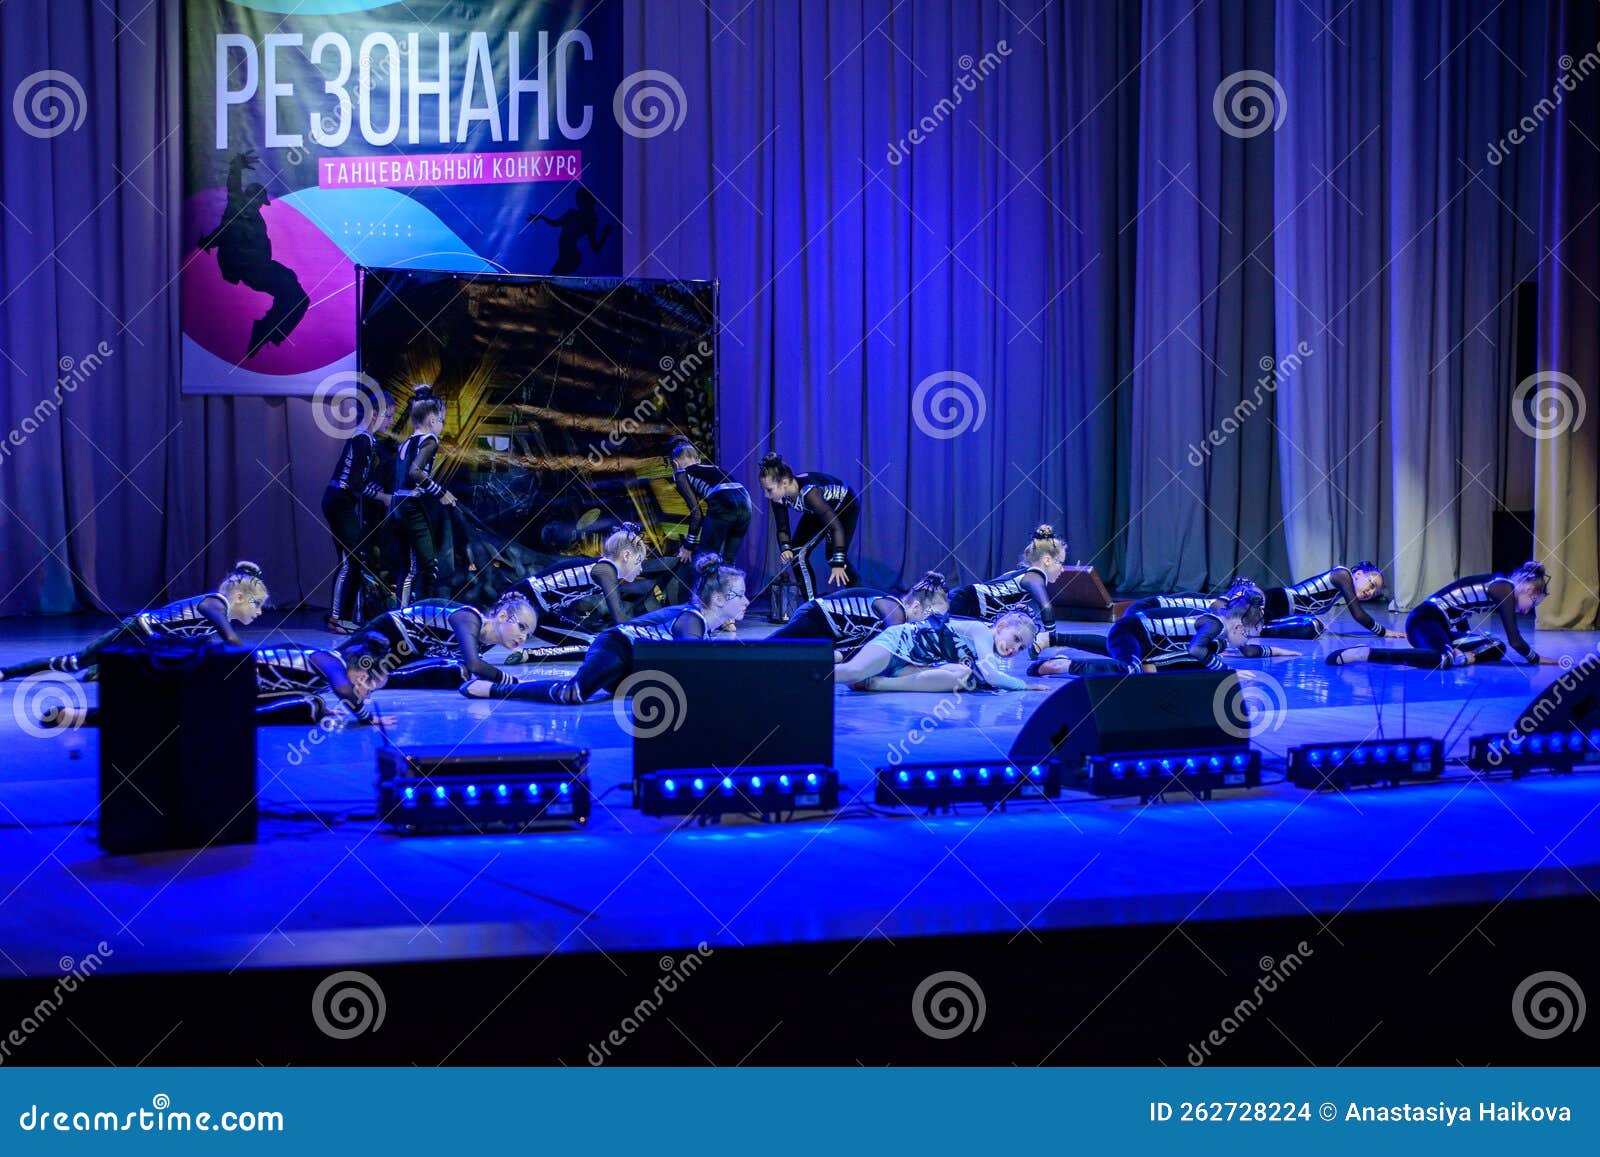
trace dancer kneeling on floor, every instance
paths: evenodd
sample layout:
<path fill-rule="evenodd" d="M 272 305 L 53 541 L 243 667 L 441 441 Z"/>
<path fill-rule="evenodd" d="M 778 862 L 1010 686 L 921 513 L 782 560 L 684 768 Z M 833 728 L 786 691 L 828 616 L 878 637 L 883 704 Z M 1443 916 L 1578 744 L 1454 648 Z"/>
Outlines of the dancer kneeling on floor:
<path fill-rule="evenodd" d="M 1532 613 L 1548 593 L 1548 579 L 1543 565 L 1530 560 L 1508 576 L 1478 575 L 1460 579 L 1429 596 L 1407 615 L 1406 632 L 1411 648 L 1349 647 L 1331 653 L 1326 661 L 1332 666 L 1364 662 L 1407 665 L 1428 670 L 1504 660 L 1508 643 L 1527 665 L 1555 663 L 1554 659 L 1542 659 L 1522 637 L 1515 616 Z M 1471 630 L 1473 617 L 1492 613 L 1499 616 L 1506 642 Z"/>
<path fill-rule="evenodd" d="M 835 666 L 835 682 L 862 691 L 905 691 L 928 692 L 1044 689 L 1011 675 L 1001 662 L 1030 647 L 1038 627 L 1025 612 L 1013 611 L 1001 615 L 993 624 L 936 614 L 921 622 L 891 626 L 866 643 L 853 659 Z"/>
<path fill-rule="evenodd" d="M 1227 670 L 1220 655 L 1231 646 L 1247 657 L 1285 657 L 1291 652 L 1264 647 L 1251 641 L 1260 632 L 1264 616 L 1264 597 L 1258 588 L 1247 580 L 1237 581 L 1222 598 L 1220 610 L 1197 612 L 1177 610 L 1148 612 L 1130 611 L 1117 620 L 1103 639 L 1092 635 L 1068 635 L 1071 646 L 1104 652 L 1110 659 L 1085 659 L 1068 656 L 1061 647 L 1048 650 L 1028 670 L 1034 675 L 1134 674 L 1196 669 Z"/>
<path fill-rule="evenodd" d="M 943 574 L 930 570 L 900 598 L 873 588 L 851 588 L 822 596 L 802 604 L 788 622 L 767 636 L 772 639 L 805 640 L 832 640 L 835 645 L 835 663 L 841 663 L 853 656 L 873 637 L 886 628 L 906 623 L 919 623 L 934 614 L 949 614 L 950 605 Z"/>
<path fill-rule="evenodd" d="M 1066 544 L 1055 537 L 1052 525 L 1044 524 L 1036 528 L 1030 543 L 1021 556 L 1021 566 L 992 579 L 955 588 L 950 594 L 950 613 L 958 617 L 975 618 L 991 622 L 1007 611 L 1019 609 L 1031 612 L 1041 627 L 1033 643 L 1035 653 L 1051 644 L 1055 625 L 1049 587 L 1061 574 L 1065 566 Z"/>
<path fill-rule="evenodd" d="M 534 680 L 508 684 L 476 679 L 462 687 L 462 693 L 475 698 L 501 698 L 570 705 L 583 703 L 599 692 L 613 692 L 633 672 L 633 645 L 635 641 L 701 640 L 742 619 L 749 605 L 743 571 L 723 564 L 717 555 L 701 555 L 696 561 L 697 580 L 690 604 L 662 608 L 602 631 L 590 645 L 580 668 L 572 678 L 561 680 Z"/>
<path fill-rule="evenodd" d="M 77 652 L 25 661 L 0 669 L 0 680 L 49 671 L 75 673 L 87 680 L 95 679 L 99 654 L 114 644 L 142 644 L 156 638 L 193 638 L 218 637 L 235 646 L 242 644 L 231 623 L 248 626 L 260 616 L 268 596 L 262 569 L 253 562 L 239 561 L 214 592 L 190 597 L 130 616 Z"/>
<path fill-rule="evenodd" d="M 568 558 L 518 582 L 509 591 L 525 595 L 538 614 L 532 634 L 537 643 L 509 654 L 505 661 L 512 664 L 583 655 L 599 631 L 630 619 L 621 597 L 620 586 L 638 579 L 648 552 L 640 524 L 627 522 L 605 539 L 600 558 Z"/>
<path fill-rule="evenodd" d="M 367 624 L 360 634 L 375 634 L 387 644 L 382 659 L 391 689 L 455 689 L 470 678 L 512 684 L 516 679 L 483 658 L 484 652 L 498 645 L 514 651 L 524 644 L 535 622 L 534 608 L 522 594 L 514 590 L 504 594 L 487 614 L 473 607 L 443 599 L 422 600 L 384 614 Z"/>

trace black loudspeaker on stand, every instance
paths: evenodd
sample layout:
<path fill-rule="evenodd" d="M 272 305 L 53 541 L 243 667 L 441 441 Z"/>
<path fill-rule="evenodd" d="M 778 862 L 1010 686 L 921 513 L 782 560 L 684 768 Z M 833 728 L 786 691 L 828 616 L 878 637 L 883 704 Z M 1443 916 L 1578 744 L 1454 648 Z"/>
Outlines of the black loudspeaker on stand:
<path fill-rule="evenodd" d="M 1031 764 L 1058 761 L 1069 775 L 1091 755 L 1147 751 L 1247 749 L 1249 737 L 1245 726 L 1224 727 L 1226 721 L 1247 721 L 1240 684 L 1234 673 L 1197 671 L 1134 676 L 1109 675 L 1083 677 L 1069 681 L 1036 708 L 1015 739 L 1009 758 L 1014 762 Z"/>
<path fill-rule="evenodd" d="M 253 842 L 257 839 L 255 670 L 250 651 L 217 642 L 157 641 L 146 647 L 111 648 L 100 658 L 100 800 L 99 843 L 105 851 L 119 854 Z"/>
<path fill-rule="evenodd" d="M 1551 684 L 1533 698 L 1506 734 L 1530 734 L 1572 730 L 1588 731 L 1600 728 L 1600 657 L 1590 652 L 1563 673 Z"/>

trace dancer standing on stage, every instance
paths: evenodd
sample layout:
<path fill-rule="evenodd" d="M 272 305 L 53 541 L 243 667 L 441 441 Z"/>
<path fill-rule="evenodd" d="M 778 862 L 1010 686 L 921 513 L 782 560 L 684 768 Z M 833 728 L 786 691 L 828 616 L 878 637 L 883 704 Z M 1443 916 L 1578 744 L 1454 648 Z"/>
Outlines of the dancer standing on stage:
<path fill-rule="evenodd" d="M 1230 646 L 1249 658 L 1287 657 L 1291 652 L 1252 643 L 1264 623 L 1264 597 L 1255 585 L 1244 579 L 1223 596 L 1220 609 L 1195 612 L 1181 610 L 1129 611 L 1115 622 L 1106 636 L 1074 635 L 1064 637 L 1068 645 L 1109 655 L 1109 660 L 1075 658 L 1054 647 L 1030 667 L 1030 674 L 1047 675 L 1122 673 L 1134 674 L 1196 669 L 1227 670 L 1221 654 Z"/>
<path fill-rule="evenodd" d="M 950 594 L 950 613 L 955 616 L 993 621 L 1000 615 L 1015 608 L 1029 610 L 1041 627 L 1033 645 L 1036 651 L 1050 645 L 1055 623 L 1048 587 L 1061 575 L 1065 565 L 1066 544 L 1055 537 L 1052 525 L 1044 524 L 1036 528 L 1031 542 L 1022 554 L 1020 567 L 990 580 L 957 587 Z"/>
<path fill-rule="evenodd" d="M 440 508 L 456 505 L 456 498 L 432 477 L 446 410 L 444 399 L 437 397 L 429 385 L 416 386 L 407 414 L 413 432 L 399 450 L 390 516 L 396 521 L 397 535 L 407 552 L 407 568 L 400 591 L 399 603 L 403 608 L 416 599 L 433 596 L 438 577 L 438 554 L 436 528 Z"/>
<path fill-rule="evenodd" d="M 471 678 L 510 684 L 516 680 L 483 658 L 484 653 L 498 645 L 514 651 L 522 646 L 536 623 L 535 609 L 521 592 L 514 590 L 506 592 L 487 614 L 471 606 L 443 599 L 421 600 L 378 617 L 361 628 L 362 637 L 375 635 L 386 641 L 383 663 L 393 689 L 456 689 Z"/>
<path fill-rule="evenodd" d="M 854 656 L 867 641 L 887 627 L 920 622 L 935 614 L 948 614 L 950 605 L 943 574 L 930 570 L 900 598 L 872 588 L 852 588 L 824 595 L 801 605 L 789 621 L 769 635 L 769 639 L 812 640 L 832 640 L 835 644 L 835 663 L 841 663 Z"/>
<path fill-rule="evenodd" d="M 678 554 L 679 561 L 688 565 L 696 553 L 711 553 L 725 559 L 735 559 L 748 530 L 753 508 L 749 491 L 715 464 L 704 462 L 695 446 L 685 437 L 674 438 L 669 448 L 668 461 L 673 470 L 674 484 L 688 507 L 689 527 Z"/>
<path fill-rule="evenodd" d="M 1543 565 L 1530 560 L 1508 576 L 1485 574 L 1460 579 L 1435 592 L 1410 612 L 1405 625 L 1411 648 L 1349 647 L 1332 652 L 1326 661 L 1332 666 L 1364 662 L 1399 664 L 1428 669 L 1501 661 L 1505 656 L 1508 643 L 1527 665 L 1556 662 L 1551 659 L 1542 659 L 1522 637 L 1515 616 L 1533 613 L 1548 592 L 1548 578 Z M 1472 630 L 1472 618 L 1492 614 L 1499 616 L 1506 642 Z"/>
<path fill-rule="evenodd" d="M 333 537 L 339 561 L 326 628 L 335 633 L 348 634 L 368 619 L 369 612 L 380 608 L 367 608 L 365 596 L 367 581 L 378 582 L 365 563 L 376 527 L 365 516 L 370 503 L 389 499 L 380 480 L 381 455 L 376 440 L 393 422 L 394 404 L 388 392 L 361 386 L 361 404 L 369 409 L 367 425 L 346 440 L 322 499 L 322 510 Z"/>
<path fill-rule="evenodd" d="M 77 652 L 26 661 L 0 669 L 0 680 L 48 671 L 76 673 L 87 679 L 96 678 L 98 655 L 111 645 L 120 643 L 143 644 L 160 637 L 218 637 L 233 645 L 242 645 L 232 623 L 248 626 L 260 616 L 268 597 L 262 569 L 251 561 L 238 561 L 215 592 L 191 597 L 128 617 Z"/>
<path fill-rule="evenodd" d="M 844 587 L 851 581 L 847 553 L 856 531 L 859 509 L 856 494 L 847 484 L 832 476 L 816 471 L 795 474 L 778 453 L 763 457 L 757 474 L 763 493 L 771 504 L 782 567 L 795 566 L 805 601 L 814 600 L 819 592 L 809 561 L 810 552 L 826 537 L 829 543 L 829 585 Z M 800 514 L 792 539 L 790 532 L 790 511 Z"/>
<path fill-rule="evenodd" d="M 710 554 L 696 558 L 697 581 L 690 605 L 665 607 L 603 631 L 593 641 L 577 673 L 571 679 L 526 681 L 507 685 L 478 679 L 462 687 L 463 694 L 476 698 L 506 698 L 567 705 L 582 704 L 601 691 L 614 692 L 634 669 L 633 643 L 638 640 L 665 641 L 706 639 L 722 629 L 724 624 L 741 620 L 749 606 L 744 573 Z"/>
<path fill-rule="evenodd" d="M 1025 612 L 1012 611 L 1003 614 L 992 624 L 934 614 L 921 623 L 907 623 L 888 628 L 867 642 L 853 658 L 835 666 L 835 683 L 863 691 L 962 692 L 966 691 L 1042 689 L 1010 674 L 1001 661 L 1022 652 L 1032 644 L 1038 627 Z"/>
<path fill-rule="evenodd" d="M 514 650 L 506 662 L 520 663 L 584 655 L 598 632 L 628 620 L 630 616 L 622 600 L 620 586 L 638 579 L 648 552 L 640 524 L 627 522 L 605 539 L 599 559 L 581 558 L 566 559 L 520 581 L 509 590 L 526 597 L 538 614 L 532 636 L 547 645 Z"/>

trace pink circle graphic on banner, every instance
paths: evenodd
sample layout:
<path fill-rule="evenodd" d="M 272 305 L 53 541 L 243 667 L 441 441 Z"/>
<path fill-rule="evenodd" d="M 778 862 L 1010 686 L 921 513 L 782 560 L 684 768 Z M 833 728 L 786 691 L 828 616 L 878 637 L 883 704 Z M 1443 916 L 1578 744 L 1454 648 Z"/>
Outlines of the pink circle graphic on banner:
<path fill-rule="evenodd" d="M 293 376 L 323 367 L 353 351 L 356 316 L 354 273 L 351 259 L 306 216 L 276 198 L 259 208 L 266 235 L 263 240 L 251 214 L 241 214 L 210 252 L 198 248 L 223 220 L 227 210 L 227 191 L 215 187 L 190 196 L 185 205 L 184 259 L 181 310 L 182 332 L 216 357 L 255 373 Z M 308 301 L 303 315 L 293 320 L 302 293 Z M 251 355 L 252 340 L 259 341 L 259 348 Z"/>

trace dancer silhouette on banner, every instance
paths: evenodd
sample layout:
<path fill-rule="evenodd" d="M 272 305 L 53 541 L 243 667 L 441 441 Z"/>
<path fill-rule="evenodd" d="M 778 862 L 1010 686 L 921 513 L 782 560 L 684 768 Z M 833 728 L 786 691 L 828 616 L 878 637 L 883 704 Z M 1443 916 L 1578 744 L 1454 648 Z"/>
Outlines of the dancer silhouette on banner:
<path fill-rule="evenodd" d="M 569 275 L 577 272 L 582 262 L 578 241 L 587 238 L 594 254 L 599 255 L 613 230 L 610 221 L 601 230 L 598 218 L 595 196 L 585 188 L 579 187 L 576 194 L 576 206 L 556 219 L 549 218 L 540 213 L 529 214 L 527 223 L 538 221 L 561 229 L 558 241 L 558 257 L 549 274 L 554 276 Z"/>
<path fill-rule="evenodd" d="M 225 280 L 271 296 L 273 302 L 267 313 L 253 323 L 247 357 L 254 357 L 267 341 L 281 345 L 303 318 L 311 302 L 293 270 L 272 258 L 272 246 L 261 208 L 271 201 L 261 183 L 243 184 L 243 169 L 253 168 L 258 160 L 253 150 L 234 155 L 229 166 L 227 203 L 219 227 L 199 240 L 200 251 L 217 250 L 220 271 Z"/>

